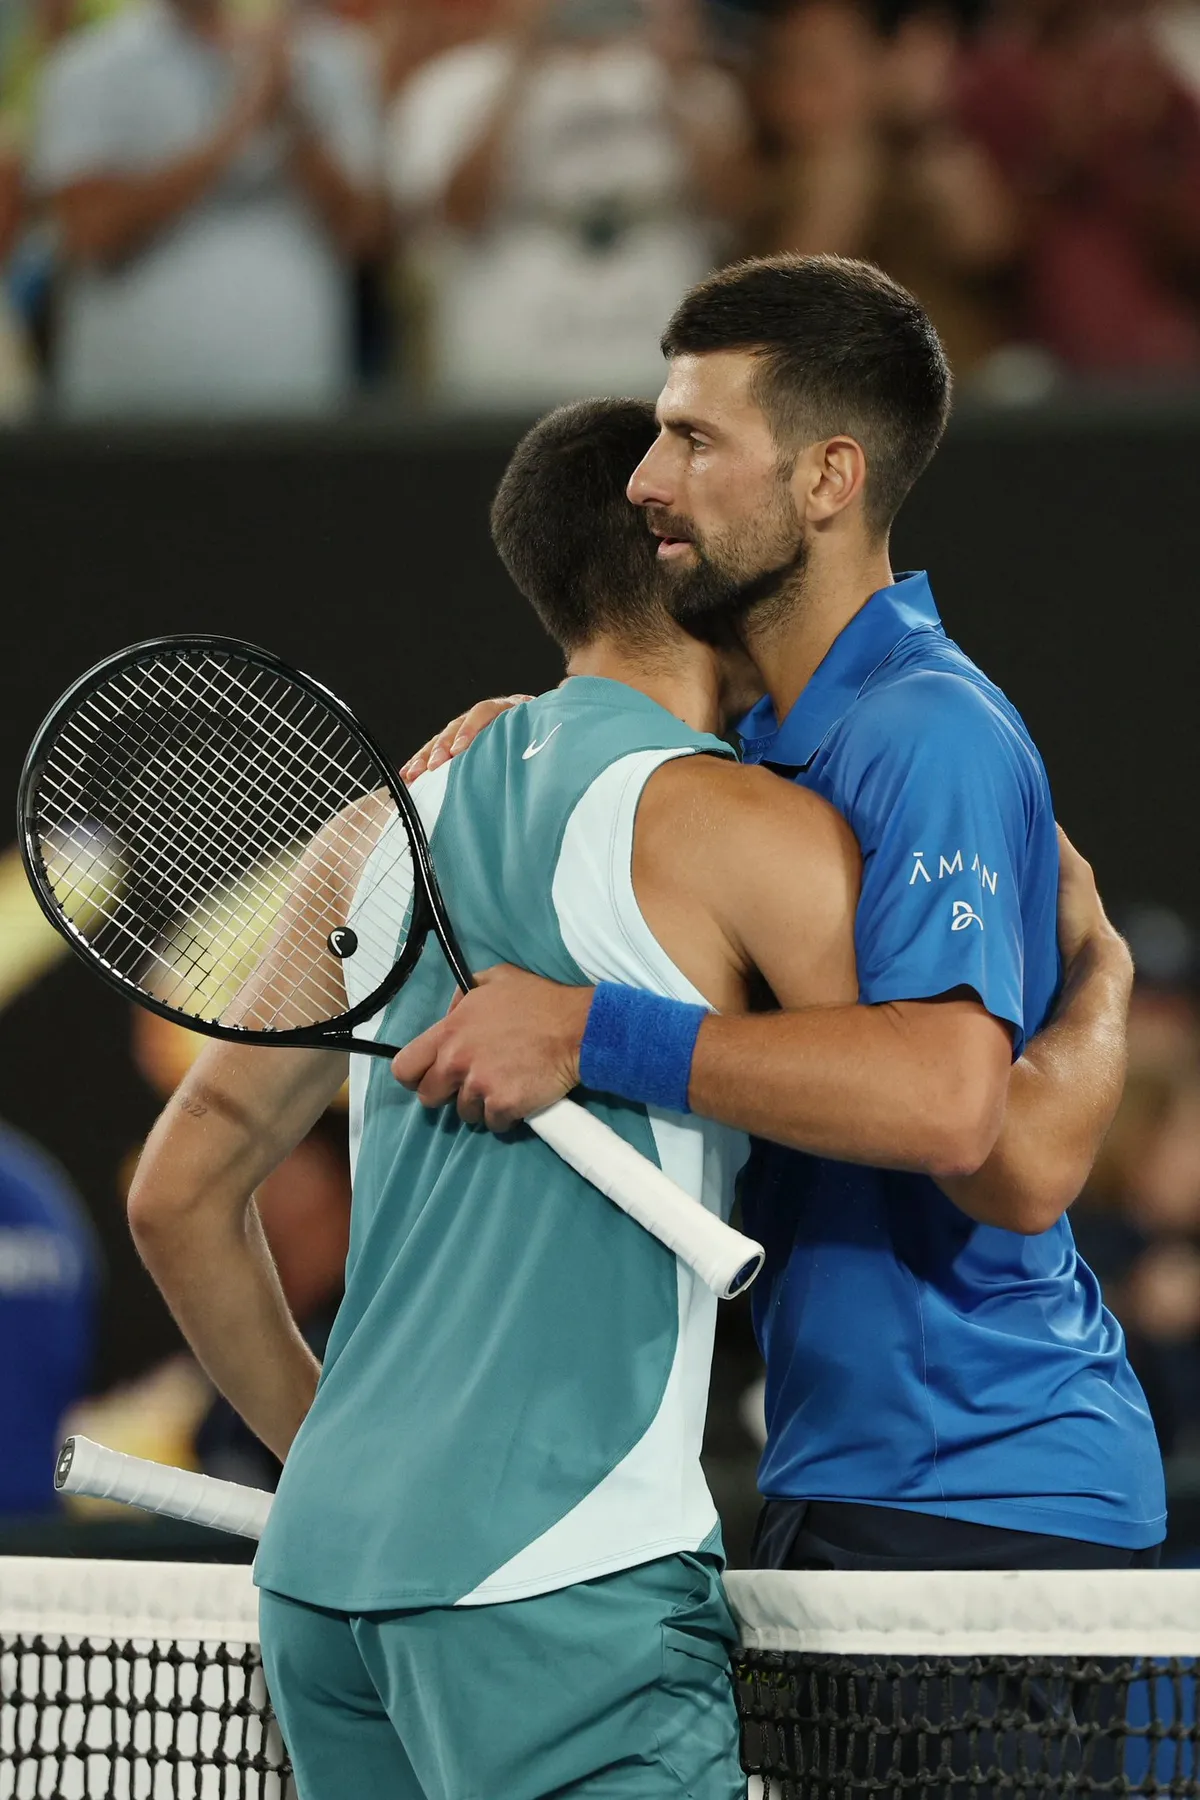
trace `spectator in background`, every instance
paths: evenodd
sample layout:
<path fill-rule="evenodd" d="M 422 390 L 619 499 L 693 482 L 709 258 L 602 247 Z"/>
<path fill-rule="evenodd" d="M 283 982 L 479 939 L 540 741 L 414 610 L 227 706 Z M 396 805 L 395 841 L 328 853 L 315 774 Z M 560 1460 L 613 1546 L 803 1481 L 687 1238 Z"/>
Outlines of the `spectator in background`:
<path fill-rule="evenodd" d="M 1022 277 L 1025 332 L 1069 368 L 1086 373 L 1163 373 L 1200 370 L 1200 104 L 1160 51 L 1148 0 L 1006 0 L 967 60 L 961 95 L 962 119 L 1002 172 L 1025 212 L 1027 244 Z"/>
<path fill-rule="evenodd" d="M 0 1516 L 25 1517 L 55 1510 L 53 1476 L 64 1415 L 79 1400 L 88 1382 L 92 1362 L 99 1259 L 89 1219 L 62 1171 L 43 1152 L 8 1129 L 0 1127 Z"/>
<path fill-rule="evenodd" d="M 1177 75 L 1196 97 L 1200 97 L 1200 4 L 1195 0 L 1150 0 L 1149 25 L 1160 54 Z"/>
<path fill-rule="evenodd" d="M 482 41 L 452 50 L 426 65 L 401 92 L 391 115 L 387 155 L 389 185 L 402 221 L 413 228 L 408 271 L 425 292 L 428 389 L 441 400 L 477 407 L 531 409 L 583 392 L 656 393 L 663 379 L 658 334 L 683 290 L 710 268 L 730 240 L 726 225 L 744 203 L 746 132 L 737 87 L 708 57 L 689 0 L 509 0 L 503 24 Z"/>
<path fill-rule="evenodd" d="M 383 220 L 377 185 L 378 113 L 372 64 L 361 40 L 335 20 L 311 9 L 278 20 L 252 40 L 236 33 L 219 0 L 153 0 L 71 41 L 57 51 L 47 68 L 38 107 L 31 180 L 59 224 L 63 263 L 53 388 L 60 411 L 71 417 L 105 414 L 304 412 L 327 407 L 346 397 L 352 374 L 352 262 L 367 251 Z"/>
<path fill-rule="evenodd" d="M 44 344 L 48 272 L 53 258 L 48 237 L 27 200 L 25 166 L 37 91 L 46 61 L 58 44 L 72 32 L 98 22 L 116 10 L 123 0 L 9 0 L 0 9 L 0 267 L 6 276 L 0 290 L 0 418 L 15 420 L 29 411 L 36 396 L 36 362 Z"/>
<path fill-rule="evenodd" d="M 436 56 L 485 36 L 491 26 L 496 0 L 333 0 L 339 17 L 354 22 L 367 37 L 376 66 L 385 111 L 419 68 Z M 360 372 L 366 380 L 378 381 L 404 367 L 410 347 L 405 341 L 403 308 L 396 304 L 394 247 L 390 233 L 384 230 L 376 251 L 360 266 L 358 284 L 358 316 Z"/>
<path fill-rule="evenodd" d="M 832 253 L 874 261 L 917 295 L 935 322 L 957 377 L 968 376 L 1012 336 L 1005 279 L 1018 247 L 1018 219 L 1010 197 L 987 157 L 959 130 L 954 115 L 957 32 L 942 6 L 911 8 L 885 37 L 867 6 L 851 0 L 794 0 L 764 31 L 755 85 L 764 140 L 761 203 L 751 246 L 757 252 Z"/>
<path fill-rule="evenodd" d="M 1123 921 L 1139 971 L 1129 1025 L 1130 1069 L 1122 1106 L 1074 1216 L 1079 1247 L 1102 1281 L 1106 1299 L 1126 1329 L 1132 1363 L 1144 1386 L 1164 1454 L 1200 1454 L 1200 1020 L 1195 997 L 1196 945 L 1184 922 L 1164 908 L 1147 906 L 1132 909 Z"/>

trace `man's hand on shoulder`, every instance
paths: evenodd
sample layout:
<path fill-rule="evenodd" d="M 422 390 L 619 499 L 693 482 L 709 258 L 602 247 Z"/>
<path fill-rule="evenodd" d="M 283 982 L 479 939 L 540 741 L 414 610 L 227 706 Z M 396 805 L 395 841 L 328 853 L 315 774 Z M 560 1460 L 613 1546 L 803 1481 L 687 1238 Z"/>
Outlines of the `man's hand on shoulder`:
<path fill-rule="evenodd" d="M 478 703 L 454 719 L 419 750 L 400 770 L 400 778 L 409 786 L 421 775 L 440 766 L 466 750 L 485 727 L 506 711 L 533 698 L 525 693 L 502 697 L 496 697 Z"/>
<path fill-rule="evenodd" d="M 400 1051 L 392 1062 L 393 1075 L 428 1107 L 441 1107 L 456 1099 L 459 1116 L 467 1123 L 500 1132 L 568 1094 L 579 1083 L 579 1051 L 594 990 L 564 986 L 505 964 L 479 973 L 475 990 L 458 998 L 446 1017 Z"/>

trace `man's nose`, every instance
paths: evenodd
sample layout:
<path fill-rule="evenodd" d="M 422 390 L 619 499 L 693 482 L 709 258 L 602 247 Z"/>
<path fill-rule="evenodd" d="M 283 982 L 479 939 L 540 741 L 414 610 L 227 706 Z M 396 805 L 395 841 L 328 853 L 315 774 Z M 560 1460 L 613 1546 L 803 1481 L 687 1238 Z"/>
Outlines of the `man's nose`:
<path fill-rule="evenodd" d="M 670 506 L 672 497 L 668 478 L 667 459 L 661 453 L 661 440 L 651 447 L 632 474 L 626 490 L 628 499 L 635 505 L 642 506 L 651 504 Z"/>

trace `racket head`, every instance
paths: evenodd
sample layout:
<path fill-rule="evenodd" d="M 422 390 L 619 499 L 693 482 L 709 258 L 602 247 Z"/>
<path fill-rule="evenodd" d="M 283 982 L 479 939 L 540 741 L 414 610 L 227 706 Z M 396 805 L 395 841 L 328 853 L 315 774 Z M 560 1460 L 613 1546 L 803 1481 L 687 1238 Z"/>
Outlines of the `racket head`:
<path fill-rule="evenodd" d="M 353 1028 L 381 1011 L 412 971 L 432 926 L 461 987 L 471 981 L 441 897 L 420 815 L 384 753 L 346 706 L 322 684 L 261 647 L 222 635 L 182 635 L 150 639 L 104 658 L 66 691 L 40 726 L 25 762 L 18 790 L 18 839 L 27 875 L 43 913 L 76 953 L 112 988 L 163 1017 L 213 1037 L 243 1042 L 354 1047 Z M 409 894 L 406 922 L 389 945 L 372 924 L 361 944 L 348 915 L 349 900 L 372 881 Z M 351 1005 L 342 970 L 366 949 L 354 972 L 359 996 Z"/>

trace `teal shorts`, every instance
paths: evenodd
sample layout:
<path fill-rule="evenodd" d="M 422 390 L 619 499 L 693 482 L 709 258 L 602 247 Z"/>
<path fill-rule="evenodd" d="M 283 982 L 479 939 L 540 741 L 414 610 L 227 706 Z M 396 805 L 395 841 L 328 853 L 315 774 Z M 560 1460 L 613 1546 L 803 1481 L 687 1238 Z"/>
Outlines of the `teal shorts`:
<path fill-rule="evenodd" d="M 349 1615 L 310 1606 L 265 1590 L 260 1594 L 260 1627 L 267 1682 L 296 1773 L 299 1800 L 563 1800 L 746 1800 L 729 1660 L 736 1634 L 715 1563 L 704 1557 L 680 1554 L 520 1602 Z"/>

